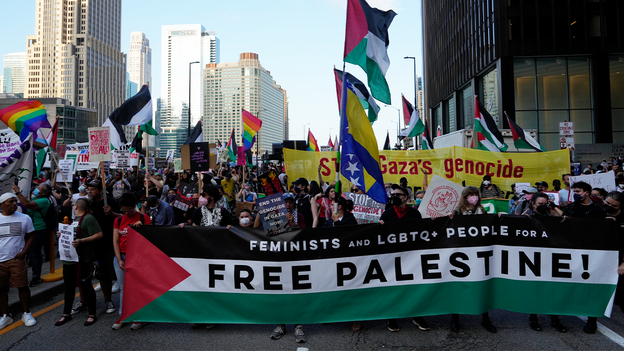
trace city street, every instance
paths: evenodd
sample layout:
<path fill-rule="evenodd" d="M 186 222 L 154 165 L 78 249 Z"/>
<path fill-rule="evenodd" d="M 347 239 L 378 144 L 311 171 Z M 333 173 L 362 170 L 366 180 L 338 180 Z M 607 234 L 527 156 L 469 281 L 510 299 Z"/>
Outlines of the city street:
<path fill-rule="evenodd" d="M 62 295 L 58 295 L 42 305 L 34 306 L 33 312 L 38 322 L 36 326 L 28 328 L 17 322 L 17 326 L 11 325 L 0 332 L 0 349 L 5 350 L 205 350 L 296 350 L 301 347 L 311 350 L 534 350 L 609 350 L 620 349 L 624 343 L 624 313 L 616 306 L 611 319 L 599 319 L 599 331 L 593 335 L 585 334 L 582 330 L 584 323 L 579 317 L 565 316 L 560 319 L 568 329 L 568 333 L 557 333 L 549 324 L 549 316 L 540 316 L 541 332 L 534 332 L 528 327 L 528 315 L 497 310 L 489 313 L 498 330 L 496 334 L 489 333 L 480 326 L 480 316 L 461 316 L 462 331 L 454 333 L 449 330 L 450 315 L 436 316 L 426 318 L 433 330 L 426 332 L 418 330 L 409 319 L 399 319 L 400 331 L 394 334 L 387 330 L 385 321 L 363 321 L 360 332 L 351 332 L 351 323 L 340 323 L 321 325 L 303 325 L 308 342 L 298 345 L 294 339 L 294 326 L 288 324 L 286 336 L 279 340 L 270 340 L 272 325 L 219 325 L 212 329 L 194 328 L 189 324 L 148 323 L 144 328 L 135 331 L 126 326 L 117 332 L 110 329 L 118 314 L 105 314 L 102 294 L 98 293 L 98 321 L 91 327 L 82 326 L 87 316 L 86 312 L 75 315 L 73 320 L 60 327 L 55 327 L 54 323 L 62 314 Z M 116 304 L 120 294 L 116 294 L 113 300 Z"/>

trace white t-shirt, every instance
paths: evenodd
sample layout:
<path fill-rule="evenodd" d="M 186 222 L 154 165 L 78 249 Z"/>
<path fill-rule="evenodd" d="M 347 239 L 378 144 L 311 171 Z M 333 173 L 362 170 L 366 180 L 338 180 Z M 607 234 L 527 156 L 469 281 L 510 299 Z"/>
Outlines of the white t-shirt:
<path fill-rule="evenodd" d="M 25 234 L 33 232 L 34 230 L 33 222 L 29 216 L 18 212 L 16 212 L 10 216 L 7 216 L 0 214 L 0 262 L 4 262 L 12 259 L 20 252 L 24 249 L 25 243 Z"/>
<path fill-rule="evenodd" d="M 568 202 L 568 199 L 570 191 L 565 189 L 563 189 L 559 190 L 559 194 L 560 200 L 561 203 L 566 202 Z"/>

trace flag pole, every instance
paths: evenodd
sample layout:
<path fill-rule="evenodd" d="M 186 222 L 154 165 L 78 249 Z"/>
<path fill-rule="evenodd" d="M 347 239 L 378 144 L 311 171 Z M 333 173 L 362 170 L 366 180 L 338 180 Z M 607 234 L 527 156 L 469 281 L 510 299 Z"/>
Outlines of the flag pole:
<path fill-rule="evenodd" d="M 149 151 L 149 135 L 146 135 L 145 142 L 146 140 L 146 152 L 145 156 L 146 162 L 145 161 L 146 173 L 146 179 L 149 172 L 149 155 L 148 157 Z M 146 186 L 146 199 L 149 195 L 149 182 L 151 182 L 152 181 L 148 179 L 149 181 Z"/>
<path fill-rule="evenodd" d="M 108 206 L 107 199 L 107 195 L 105 181 L 105 175 L 102 161 L 100 161 L 99 165 L 101 177 L 102 179 L 101 178 L 103 189 L 103 193 L 104 205 L 107 206 Z"/>

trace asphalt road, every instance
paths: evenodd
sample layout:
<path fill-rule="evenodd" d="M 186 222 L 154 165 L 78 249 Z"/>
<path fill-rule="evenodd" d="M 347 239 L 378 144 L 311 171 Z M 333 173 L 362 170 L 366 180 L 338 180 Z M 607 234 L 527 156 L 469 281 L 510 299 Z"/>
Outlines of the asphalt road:
<path fill-rule="evenodd" d="M 287 325 L 287 334 L 281 340 L 270 340 L 273 325 L 219 325 L 212 329 L 198 328 L 194 329 L 188 324 L 149 323 L 144 328 L 134 331 L 127 326 L 116 332 L 110 328 L 119 315 L 105 313 L 102 295 L 98 292 L 98 321 L 91 327 L 82 326 L 87 317 L 86 311 L 74 316 L 73 320 L 60 327 L 55 327 L 54 323 L 62 313 L 62 305 L 51 309 L 37 317 L 38 324 L 30 328 L 19 324 L 11 330 L 0 330 L 0 349 L 5 350 L 207 350 L 296 350 L 301 347 L 310 350 L 546 350 L 615 350 L 623 348 L 599 331 L 613 331 L 616 339 L 624 336 L 624 314 L 616 305 L 611 319 L 601 318 L 598 322 L 604 325 L 595 335 L 585 334 L 582 330 L 584 322 L 576 316 L 564 316 L 560 319 L 568 328 L 568 333 L 558 333 L 549 325 L 550 317 L 540 316 L 543 331 L 535 332 L 529 328 L 527 315 L 499 310 L 491 311 L 490 315 L 498 330 L 496 334 L 489 333 L 480 326 L 480 316 L 461 316 L 462 330 L 458 333 L 451 332 L 449 328 L 450 315 L 426 317 L 433 330 L 426 332 L 418 330 L 409 319 L 399 319 L 400 331 L 393 334 L 387 330 L 385 321 L 365 321 L 360 332 L 351 332 L 351 323 L 304 325 L 307 343 L 297 344 L 294 339 L 294 325 Z M 62 300 L 62 295 L 57 295 L 51 300 L 32 309 L 33 313 L 44 310 Z M 113 298 L 116 305 L 119 294 Z"/>

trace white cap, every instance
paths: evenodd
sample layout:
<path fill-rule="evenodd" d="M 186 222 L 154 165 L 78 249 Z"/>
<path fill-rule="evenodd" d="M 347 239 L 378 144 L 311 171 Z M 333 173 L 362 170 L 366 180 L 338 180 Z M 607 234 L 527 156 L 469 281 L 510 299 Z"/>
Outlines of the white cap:
<path fill-rule="evenodd" d="M 16 198 L 17 200 L 17 196 L 15 194 L 11 193 L 6 193 L 1 196 L 0 197 L 0 203 L 4 203 L 7 200 L 12 198 Z"/>

